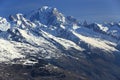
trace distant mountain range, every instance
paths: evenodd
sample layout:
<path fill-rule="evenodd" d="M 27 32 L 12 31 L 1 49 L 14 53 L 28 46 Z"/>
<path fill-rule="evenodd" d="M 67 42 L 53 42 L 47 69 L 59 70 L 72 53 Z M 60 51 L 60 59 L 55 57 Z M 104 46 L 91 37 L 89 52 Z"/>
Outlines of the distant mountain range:
<path fill-rule="evenodd" d="M 18 78 L 11 78 L 11 80 L 28 80 L 26 79 L 34 80 L 88 80 L 120 80 L 120 61 L 119 63 L 120 57 L 120 23 L 115 22 L 109 23 L 102 23 L 104 24 L 94 23 L 88 24 L 86 21 L 82 23 L 73 17 L 71 16 L 63 16 L 65 15 L 61 13 L 55 8 L 50 7 L 46 6 L 44 6 L 36 10 L 31 11 L 29 14 L 25 14 L 17 13 L 19 14 L 10 15 L 7 19 L 0 17 L 0 62 L 4 64 L 4 66 L 0 66 L 2 68 L 8 64 L 14 64 L 13 66 L 9 66 L 7 65 L 9 68 L 6 67 L 6 70 L 10 68 L 15 67 L 15 68 L 11 74 L 13 75 L 15 74 L 14 72 L 18 66 L 19 65 L 29 66 L 35 65 L 35 66 L 39 64 L 39 67 L 34 68 L 36 67 L 33 66 L 30 70 L 32 69 L 35 70 L 34 74 L 32 75 L 33 72 L 27 71 L 28 68 L 21 67 L 21 73 L 19 71 L 16 75 L 17 77 L 20 73 L 21 78 L 17 79 Z M 45 68 L 41 70 L 46 70 L 41 74 L 47 74 L 48 74 L 46 78 L 46 75 L 45 75 L 46 79 L 42 75 L 42 79 L 40 73 L 40 72 L 38 68 L 41 67 L 40 64 L 44 64 L 44 65 L 41 66 Z M 27 74 L 31 74 L 31 76 L 23 77 L 23 74 L 21 74 L 25 70 Z M 60 74 L 56 75 L 60 77 L 59 78 L 54 75 L 51 75 L 55 72 Z M 1 80 L 6 80 L 7 78 L 0 76 Z M 53 73 L 49 72 L 49 68 L 52 69 Z M 51 74 L 50 79 L 48 76 L 49 74 L 50 76 Z M 46 68 L 45 66 L 50 66 Z M 3 74 L 1 73 L 0 73 L 1 76 Z M 46 71 L 47 68 L 47 72 L 44 72 Z M 9 75 L 8 78 L 10 78 Z M 4 69 L 3 72 L 5 71 Z M 5 72 L 8 73 L 10 72 Z"/>

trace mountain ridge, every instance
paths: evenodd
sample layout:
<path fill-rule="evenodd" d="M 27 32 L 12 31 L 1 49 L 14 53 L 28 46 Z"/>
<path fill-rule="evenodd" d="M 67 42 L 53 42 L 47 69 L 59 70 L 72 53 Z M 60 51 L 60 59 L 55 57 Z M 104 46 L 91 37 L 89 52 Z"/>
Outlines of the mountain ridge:
<path fill-rule="evenodd" d="M 10 15 L 8 22 L 5 18 L 0 18 L 0 63 L 11 64 L 13 65 L 12 67 L 8 65 L 12 70 L 12 68 L 14 66 L 16 70 L 17 66 L 21 67 L 21 70 L 23 72 L 28 70 L 23 67 L 20 65 L 31 68 L 33 71 L 29 70 L 32 72 L 25 72 L 29 74 L 35 73 L 35 75 L 28 75 L 34 77 L 36 76 L 39 77 L 41 76 L 41 68 L 43 68 L 43 72 L 46 76 L 46 74 L 53 75 L 54 78 L 54 74 L 50 72 L 49 67 L 47 69 L 46 66 L 52 66 L 52 68 L 57 67 L 59 70 L 54 69 L 53 68 L 53 73 L 56 70 L 56 71 L 61 73 L 56 76 L 62 75 L 63 80 L 65 80 L 65 75 L 63 75 L 64 72 L 68 77 L 72 76 L 76 77 L 76 80 L 119 80 L 120 78 L 119 76 L 120 72 L 116 70 L 116 69 L 120 70 L 119 66 L 120 64 L 119 60 L 120 60 L 120 27 L 119 23 L 111 23 L 102 24 L 94 23 L 88 24 L 85 20 L 85 22 L 81 24 L 78 20 L 71 16 L 65 16 L 55 8 L 47 7 L 49 6 L 45 6 L 43 7 L 31 12 L 30 14 L 21 14 L 19 13 L 14 15 Z M 63 74 L 59 71 L 60 70 L 63 70 Z M 45 65 L 41 67 L 40 65 Z M 22 77 L 24 76 L 20 73 Z M 38 69 L 40 66 L 40 70 Z M 36 80 L 38 79 L 34 79 L 32 80 Z M 5 68 L 8 69 L 9 71 L 9 68 Z M 58 80 L 60 79 L 55 79 Z M 70 79 L 73 80 L 75 79 Z"/>
<path fill-rule="evenodd" d="M 99 48 L 111 53 L 109 50 L 118 51 L 116 47 L 114 47 L 118 44 L 116 43 L 119 39 L 120 35 L 118 34 L 120 30 L 118 23 L 112 24 L 112 26 L 108 27 L 108 26 L 106 27 L 100 24 L 95 23 L 91 24 L 87 24 L 87 23 L 82 25 L 81 23 L 74 18 L 72 17 L 66 17 L 62 15 L 64 14 L 57 12 L 59 11 L 55 8 L 53 8 L 46 6 L 42 6 L 44 7 L 40 8 L 36 11 L 31 13 L 30 15 L 32 16 L 36 16 L 42 19 L 36 19 L 35 17 L 24 18 L 26 17 L 22 14 L 11 15 L 9 16 L 10 22 L 7 23 L 11 24 L 11 27 L 7 30 L 5 32 L 1 32 L 1 37 L 3 33 L 9 41 L 10 40 L 21 42 L 32 45 L 32 46 L 37 43 L 33 41 L 35 40 L 34 38 L 39 41 L 37 38 L 39 38 L 39 36 L 44 37 L 42 38 L 47 39 L 48 42 L 50 42 L 52 41 L 48 39 L 56 40 L 57 42 L 63 46 L 63 44 L 61 44 L 61 40 L 59 43 L 59 37 L 60 39 L 64 39 L 70 41 L 71 41 L 69 44 L 72 42 L 77 46 L 78 46 L 84 49 L 85 50 L 87 46 L 89 48 L 90 45 L 93 49 L 95 48 L 99 50 Z M 50 19 L 51 23 L 47 24 L 50 21 L 46 22 L 48 20 L 49 20 Z M 41 20 L 47 20 L 45 22 L 43 21 L 41 24 Z M 87 39 L 91 40 L 91 42 L 87 42 Z M 3 23 L 7 22 L 6 19 Z M 110 32 L 110 28 L 113 28 L 111 31 Z M 114 25 L 116 30 L 114 30 Z M 105 40 L 105 37 L 108 37 L 108 39 L 106 38 Z M 102 40 L 99 42 L 100 38 Z M 108 48 L 108 50 L 106 49 L 104 47 Z M 59 22 L 60 22 L 61 20 L 61 23 L 56 23 Z M 49 16 L 53 16 L 51 17 L 49 18 Z M 118 32 L 116 31 L 118 28 Z M 89 35 L 89 33 L 91 34 L 93 35 Z M 111 40 L 112 40 L 114 41 L 111 42 Z M 96 42 L 95 43 L 95 44 L 92 43 Z M 55 44 L 53 43 L 52 43 L 53 45 Z M 33 21 L 30 20 L 32 19 Z M 35 18 L 35 20 L 33 19 Z M 9 36 L 6 36 L 7 35 Z M 51 37 L 48 37 L 49 36 Z M 90 37 L 87 37 L 88 36 Z M 110 40 L 109 39 L 110 37 Z M 65 45 L 64 46 L 65 48 Z"/>

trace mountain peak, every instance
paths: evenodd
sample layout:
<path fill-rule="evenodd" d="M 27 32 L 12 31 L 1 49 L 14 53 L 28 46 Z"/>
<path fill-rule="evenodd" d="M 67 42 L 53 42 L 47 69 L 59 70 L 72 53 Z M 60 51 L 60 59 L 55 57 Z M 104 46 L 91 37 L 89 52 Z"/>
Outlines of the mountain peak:
<path fill-rule="evenodd" d="M 23 20 L 24 19 L 24 15 L 20 13 L 17 14 L 13 15 L 11 15 L 9 16 L 9 20 L 12 21 Z"/>
<path fill-rule="evenodd" d="M 10 23 L 4 18 L 0 17 L 0 31 L 6 31 L 9 27 L 10 29 Z"/>
<path fill-rule="evenodd" d="M 7 21 L 5 18 L 1 17 L 0 18 L 0 23 L 8 22 Z"/>
<path fill-rule="evenodd" d="M 38 10 L 42 12 L 46 11 L 50 12 L 54 12 L 54 11 L 58 12 L 57 8 L 47 6 L 43 6 L 38 9 Z"/>
<path fill-rule="evenodd" d="M 38 21 L 42 23 L 42 24 L 49 25 L 57 25 L 65 22 L 65 18 L 63 14 L 58 11 L 57 8 L 47 7 L 49 6 L 44 6 L 36 10 L 31 12 L 27 17 L 32 21 Z"/>
<path fill-rule="evenodd" d="M 49 10 L 52 8 L 48 6 L 43 6 L 38 9 L 38 10 L 42 11 Z"/>
<path fill-rule="evenodd" d="M 51 7 L 48 6 L 43 6 L 42 9 L 47 9 Z"/>
<path fill-rule="evenodd" d="M 18 14 L 12 15 L 9 16 L 9 20 L 15 25 L 11 25 L 13 26 L 20 27 L 18 28 L 24 29 L 32 27 L 36 26 L 35 25 L 35 24 L 31 22 L 27 19 L 25 18 L 23 14 L 19 13 Z"/>

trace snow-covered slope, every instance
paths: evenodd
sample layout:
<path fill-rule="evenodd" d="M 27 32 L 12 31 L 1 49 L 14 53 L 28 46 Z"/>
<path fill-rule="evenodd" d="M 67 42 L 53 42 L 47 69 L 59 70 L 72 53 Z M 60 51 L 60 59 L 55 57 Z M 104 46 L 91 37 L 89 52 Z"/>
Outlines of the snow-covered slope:
<path fill-rule="evenodd" d="M 19 53 L 15 47 L 14 43 L 13 45 L 12 42 L 2 39 L 0 39 L 0 61 L 3 61 L 1 62 L 6 61 L 7 61 L 11 60 L 15 58 L 19 58 L 24 57 L 21 53 Z"/>
<path fill-rule="evenodd" d="M 93 30 L 96 32 L 97 32 L 108 35 L 109 36 L 110 36 L 119 40 L 120 38 L 120 33 L 119 35 L 120 31 L 120 27 L 119 23 L 105 23 L 103 24 L 94 23 L 87 25 L 82 25 Z"/>
<path fill-rule="evenodd" d="M 85 42 L 86 43 L 90 46 L 93 46 L 90 48 L 94 47 L 92 48 L 99 48 L 99 49 L 111 52 L 112 51 L 116 51 L 118 50 L 113 47 L 114 46 L 115 46 L 115 43 L 110 42 L 105 40 L 102 40 L 98 38 L 93 38 L 88 36 L 84 36 L 80 34 L 75 33 L 74 31 L 73 34 L 80 38 L 80 40 Z M 110 44 L 113 45 L 113 46 L 110 46 Z"/>
<path fill-rule="evenodd" d="M 86 54 L 83 52 L 95 53 L 99 53 L 105 55 L 103 54 L 109 53 L 113 55 L 114 55 L 115 52 L 119 53 L 120 52 L 118 48 L 116 47 L 118 43 L 120 35 L 120 33 L 119 35 L 120 29 L 119 25 L 99 24 L 95 23 L 91 24 L 87 24 L 87 23 L 82 25 L 78 20 L 70 16 L 66 17 L 55 8 L 47 7 L 49 6 L 45 6 L 41 8 L 33 11 L 25 16 L 22 14 L 10 15 L 9 18 L 9 22 L 4 18 L 0 18 L 0 31 L 1 29 L 0 36 L 0 61 L 7 61 L 18 58 L 25 59 L 26 59 L 32 56 L 40 58 L 48 59 L 57 58 L 64 56 L 70 56 L 71 58 L 78 59 L 82 56 L 85 57 Z"/>

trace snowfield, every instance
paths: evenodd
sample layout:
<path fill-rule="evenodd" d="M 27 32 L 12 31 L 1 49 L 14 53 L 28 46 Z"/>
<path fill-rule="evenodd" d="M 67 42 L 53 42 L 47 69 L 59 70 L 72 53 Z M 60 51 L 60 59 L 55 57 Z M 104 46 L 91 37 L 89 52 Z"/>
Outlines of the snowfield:
<path fill-rule="evenodd" d="M 19 53 L 15 47 L 15 45 L 8 41 L 3 39 L 0 39 L 0 62 L 7 61 L 11 60 L 15 58 L 20 58 L 25 57 L 20 53 Z"/>

